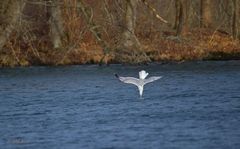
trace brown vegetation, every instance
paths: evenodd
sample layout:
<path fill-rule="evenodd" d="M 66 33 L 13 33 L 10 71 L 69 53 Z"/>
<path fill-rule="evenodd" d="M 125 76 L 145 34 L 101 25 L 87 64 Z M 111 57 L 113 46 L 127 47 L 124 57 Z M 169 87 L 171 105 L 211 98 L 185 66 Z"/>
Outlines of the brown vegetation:
<path fill-rule="evenodd" d="M 18 66 L 41 65 L 56 65 L 104 63 L 132 63 L 130 64 L 163 61 L 207 60 L 205 59 L 215 60 L 240 59 L 239 24 L 239 1 L 215 0 L 217 1 L 201 0 L 177 0 L 173 1 L 163 0 L 129 0 L 121 1 L 103 0 L 99 1 L 89 0 L 63 0 L 59 1 L 55 0 L 51 1 L 41 0 L 23 0 L 21 4 L 15 4 L 13 0 L 5 0 L 1 3 L 0 22 L 0 43 L 3 45 L 0 48 L 0 66 Z M 14 13 L 12 8 L 18 8 Z M 20 16 L 18 12 L 23 13 Z"/>

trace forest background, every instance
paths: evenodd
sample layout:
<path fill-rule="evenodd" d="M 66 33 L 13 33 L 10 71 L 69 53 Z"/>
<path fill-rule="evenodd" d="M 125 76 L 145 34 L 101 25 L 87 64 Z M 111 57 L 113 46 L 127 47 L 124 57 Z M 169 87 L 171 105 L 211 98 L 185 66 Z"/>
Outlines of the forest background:
<path fill-rule="evenodd" d="M 144 64 L 151 62 L 170 62 L 174 61 L 179 62 L 190 60 L 225 60 L 240 59 L 240 20 L 239 18 L 240 12 L 239 8 L 240 4 L 240 0 L 0 0 L 0 67 L 6 67 L 40 65 L 59 65 L 82 64 L 109 64 L 113 63 Z"/>

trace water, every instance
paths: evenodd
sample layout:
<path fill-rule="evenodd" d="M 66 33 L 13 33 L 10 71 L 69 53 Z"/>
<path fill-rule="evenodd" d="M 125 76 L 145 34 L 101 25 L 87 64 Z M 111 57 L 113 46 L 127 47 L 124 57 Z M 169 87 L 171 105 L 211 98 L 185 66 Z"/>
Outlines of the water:
<path fill-rule="evenodd" d="M 19 68 L 10 69 L 6 68 L 0 69 L 0 148 L 9 149 L 15 148 L 20 149 L 40 149 L 44 148 L 54 149 L 69 148 L 67 149 L 85 148 L 134 148 L 138 149 L 145 148 L 175 149 L 210 148 L 227 149 L 225 148 L 238 149 L 240 145 L 240 61 L 229 61 L 227 62 L 191 62 L 179 64 L 174 64 L 143 66 L 129 66 L 113 65 L 109 67 L 87 66 L 52 67 L 41 67 Z M 141 69 L 144 69 L 152 75 L 163 75 L 162 79 L 146 86 L 144 93 L 144 99 L 139 99 L 137 87 L 121 83 L 114 77 L 114 73 L 127 76 L 136 76 Z"/>

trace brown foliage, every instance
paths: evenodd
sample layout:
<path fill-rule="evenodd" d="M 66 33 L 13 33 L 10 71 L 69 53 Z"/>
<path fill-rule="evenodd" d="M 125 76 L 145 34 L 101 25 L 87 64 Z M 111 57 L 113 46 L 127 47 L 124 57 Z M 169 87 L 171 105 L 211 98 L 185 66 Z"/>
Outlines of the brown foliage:
<path fill-rule="evenodd" d="M 103 57 L 105 63 L 118 63 L 119 54 L 114 51 L 117 49 L 120 38 L 124 29 L 124 2 L 108 0 L 103 1 L 83 0 L 93 21 L 94 19 L 95 26 L 101 34 L 101 37 L 108 45 L 111 51 L 104 56 L 104 47 L 98 43 L 90 30 L 91 28 L 84 18 L 84 17 L 77 5 L 77 0 L 64 0 L 61 6 L 64 30 L 64 35 L 62 39 L 63 44 L 61 49 L 54 49 L 50 40 L 49 29 L 49 6 L 32 4 L 28 3 L 24 10 L 24 16 L 21 21 L 21 24 L 14 29 L 9 39 L 0 53 L 0 66 L 18 66 L 41 65 L 57 65 L 86 64 L 99 63 Z M 176 31 L 166 24 L 159 21 L 146 6 L 139 2 L 137 9 L 137 15 L 135 31 L 136 36 L 140 42 L 143 50 L 152 61 L 180 61 L 191 60 L 214 59 L 219 58 L 219 54 L 223 58 L 225 53 L 229 57 L 233 53 L 233 58 L 240 59 L 236 53 L 240 53 L 240 45 L 239 40 L 233 40 L 227 27 L 227 21 L 219 16 L 222 21 L 212 19 L 217 26 L 209 28 L 199 28 L 199 25 L 189 23 L 188 30 L 180 37 L 175 36 Z M 148 0 L 154 6 L 156 10 L 164 18 L 172 24 L 174 24 L 175 6 L 168 1 L 162 0 L 161 6 L 158 1 Z M 133 46 L 126 51 L 122 51 L 122 62 L 126 58 L 126 63 L 130 63 L 138 58 L 139 54 L 135 50 Z M 198 14 L 197 10 L 191 9 L 192 14 L 188 16 L 189 22 L 200 22 L 196 16 Z M 198 3 L 191 2 L 195 9 Z"/>

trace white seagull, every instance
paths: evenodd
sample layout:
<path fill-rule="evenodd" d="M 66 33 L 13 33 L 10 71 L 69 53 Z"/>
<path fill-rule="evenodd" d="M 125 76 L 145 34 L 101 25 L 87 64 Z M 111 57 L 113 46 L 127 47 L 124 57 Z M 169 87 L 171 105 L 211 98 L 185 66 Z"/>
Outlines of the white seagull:
<path fill-rule="evenodd" d="M 143 93 L 144 85 L 148 83 L 152 82 L 161 78 L 163 77 L 161 76 L 156 76 L 150 77 L 146 79 L 145 79 L 148 75 L 149 74 L 145 71 L 143 70 L 139 72 L 139 80 L 138 78 L 130 77 L 124 77 L 120 76 L 117 74 L 114 75 L 121 81 L 125 83 L 132 84 L 137 86 L 139 91 L 140 97 L 142 97 Z"/>

